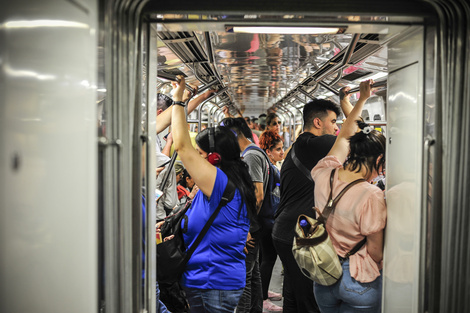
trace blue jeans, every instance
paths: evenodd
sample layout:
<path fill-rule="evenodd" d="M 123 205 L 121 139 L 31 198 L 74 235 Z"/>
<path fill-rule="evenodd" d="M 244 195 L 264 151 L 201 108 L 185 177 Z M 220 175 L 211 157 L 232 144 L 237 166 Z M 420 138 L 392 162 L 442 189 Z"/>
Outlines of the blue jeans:
<path fill-rule="evenodd" d="M 217 313 L 222 312 L 233 313 L 243 292 L 243 289 L 235 290 L 222 290 L 210 289 L 206 290 L 202 289 L 188 288 L 184 287 L 186 294 L 190 307 L 190 313 Z"/>
<path fill-rule="evenodd" d="M 160 299 L 160 291 L 158 282 L 156 282 L 156 305 L 157 307 L 156 312 L 159 313 L 170 313 L 163 302 Z"/>
<path fill-rule="evenodd" d="M 325 286 L 315 283 L 314 286 L 314 292 L 317 302 L 322 313 L 345 313 L 360 312 L 377 313 L 381 312 L 382 277 L 382 275 L 372 282 L 368 283 L 362 283 L 357 281 L 351 277 L 349 269 L 349 259 L 342 264 L 343 274 L 341 279 L 333 285 L 329 286 Z"/>

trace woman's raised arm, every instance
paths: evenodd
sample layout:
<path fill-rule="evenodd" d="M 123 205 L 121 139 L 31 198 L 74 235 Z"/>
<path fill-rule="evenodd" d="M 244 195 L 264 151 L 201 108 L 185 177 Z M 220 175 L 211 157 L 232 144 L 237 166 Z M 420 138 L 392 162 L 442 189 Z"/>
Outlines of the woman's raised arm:
<path fill-rule="evenodd" d="M 327 155 L 333 155 L 337 157 L 340 162 L 344 162 L 349 154 L 349 147 L 348 138 L 355 134 L 357 127 L 356 121 L 358 120 L 362 112 L 364 105 L 366 101 L 370 96 L 373 82 L 372 80 L 369 80 L 361 82 L 360 87 L 360 97 L 354 107 L 349 113 L 349 115 L 343 125 L 333 146 Z"/>
<path fill-rule="evenodd" d="M 184 106 L 174 104 L 172 107 L 172 129 L 173 141 L 176 151 L 180 157 L 186 169 L 200 189 L 207 197 L 211 196 L 217 173 L 217 169 L 201 156 L 193 147 L 190 139 Z M 183 96 L 185 85 L 184 76 L 178 76 L 179 84 L 173 97 L 175 102 L 180 102 L 183 100 Z"/>
<path fill-rule="evenodd" d="M 156 132 L 158 134 L 164 130 L 171 124 L 172 116 L 172 109 L 168 109 L 157 115 Z M 193 111 L 204 101 L 211 97 L 214 92 L 216 91 L 211 89 L 206 91 L 202 94 L 196 98 L 191 100 L 188 105 L 187 108 L 187 113 L 189 114 Z"/>

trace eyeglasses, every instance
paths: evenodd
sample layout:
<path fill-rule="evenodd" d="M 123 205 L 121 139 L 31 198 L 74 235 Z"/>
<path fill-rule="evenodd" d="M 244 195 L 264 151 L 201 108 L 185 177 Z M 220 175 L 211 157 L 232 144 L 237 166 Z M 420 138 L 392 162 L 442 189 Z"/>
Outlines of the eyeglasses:
<path fill-rule="evenodd" d="M 281 125 L 283 123 L 280 121 L 276 122 L 278 123 L 275 122 L 270 125 L 271 126 Z"/>

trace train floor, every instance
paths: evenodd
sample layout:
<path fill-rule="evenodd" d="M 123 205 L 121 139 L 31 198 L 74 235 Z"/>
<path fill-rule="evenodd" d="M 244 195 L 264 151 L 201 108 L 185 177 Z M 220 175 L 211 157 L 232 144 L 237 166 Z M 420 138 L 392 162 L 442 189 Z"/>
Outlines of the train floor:
<path fill-rule="evenodd" d="M 270 290 L 277 293 L 282 293 L 283 276 L 282 273 L 283 272 L 282 268 L 282 264 L 279 258 L 280 257 L 278 257 L 274 267 L 270 284 L 270 286 L 269 290 Z M 282 299 L 279 301 L 272 301 L 272 304 L 273 303 L 281 307 L 282 307 L 283 303 Z M 271 311 L 263 310 L 263 312 L 269 312 Z"/>

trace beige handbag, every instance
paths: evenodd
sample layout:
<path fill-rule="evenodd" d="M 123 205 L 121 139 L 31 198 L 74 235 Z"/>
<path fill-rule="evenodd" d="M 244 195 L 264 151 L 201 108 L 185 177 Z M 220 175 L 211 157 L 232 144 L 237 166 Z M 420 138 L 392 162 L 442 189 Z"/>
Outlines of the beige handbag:
<path fill-rule="evenodd" d="M 332 189 L 335 170 L 333 168 L 330 178 L 330 193 L 327 205 L 321 214 L 317 208 L 315 208 L 319 216 L 318 220 L 302 214 L 298 218 L 295 229 L 295 234 L 292 251 L 295 259 L 303 274 L 313 281 L 326 286 L 332 285 L 338 281 L 342 275 L 342 267 L 338 256 L 332 244 L 327 231 L 325 227 L 327 219 L 334 209 L 337 203 L 347 190 L 357 183 L 366 181 L 363 179 L 359 179 L 348 184 L 339 194 L 335 199 L 332 199 Z M 346 258 L 358 251 L 366 243 L 366 237 L 361 241 L 346 255 Z"/>

